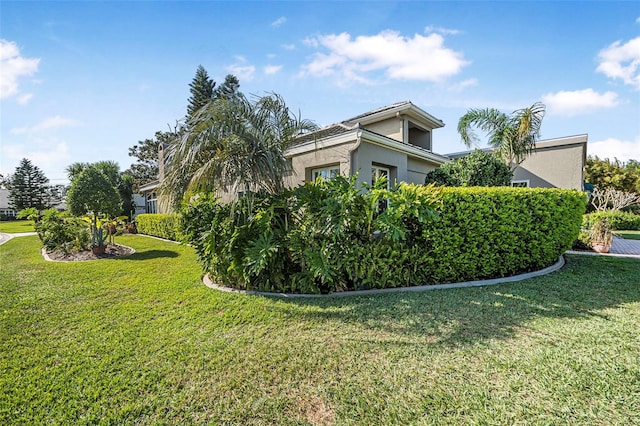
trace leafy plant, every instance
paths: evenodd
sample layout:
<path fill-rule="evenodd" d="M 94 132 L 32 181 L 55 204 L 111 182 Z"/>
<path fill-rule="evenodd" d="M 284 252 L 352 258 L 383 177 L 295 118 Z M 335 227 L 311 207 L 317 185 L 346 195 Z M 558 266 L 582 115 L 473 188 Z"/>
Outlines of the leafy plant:
<path fill-rule="evenodd" d="M 84 250 L 88 249 L 90 241 L 89 227 L 84 221 L 67 213 L 63 213 L 59 212 L 55 209 L 49 209 L 44 211 L 40 219 L 35 225 L 36 231 L 45 248 L 49 251 L 60 250 L 67 252 L 71 250 Z"/>

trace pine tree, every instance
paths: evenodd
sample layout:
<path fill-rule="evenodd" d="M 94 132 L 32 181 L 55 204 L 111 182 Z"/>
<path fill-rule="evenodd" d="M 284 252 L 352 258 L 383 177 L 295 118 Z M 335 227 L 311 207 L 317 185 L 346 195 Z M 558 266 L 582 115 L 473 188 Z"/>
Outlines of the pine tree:
<path fill-rule="evenodd" d="M 223 98 L 228 100 L 232 100 L 238 97 L 240 84 L 238 78 L 231 74 L 228 74 L 225 79 L 225 82 L 216 88 L 214 92 L 214 98 Z"/>
<path fill-rule="evenodd" d="M 209 76 L 205 68 L 201 65 L 199 65 L 196 72 L 195 76 L 189 85 L 192 96 L 189 99 L 189 104 L 187 108 L 187 113 L 188 117 L 192 117 L 197 111 L 214 97 L 214 89 L 216 84 Z"/>
<path fill-rule="evenodd" d="M 23 158 L 8 182 L 10 203 L 14 209 L 18 211 L 32 207 L 38 210 L 43 210 L 49 207 L 49 195 L 48 186 L 49 180 L 39 168 L 31 163 L 29 159 Z"/>

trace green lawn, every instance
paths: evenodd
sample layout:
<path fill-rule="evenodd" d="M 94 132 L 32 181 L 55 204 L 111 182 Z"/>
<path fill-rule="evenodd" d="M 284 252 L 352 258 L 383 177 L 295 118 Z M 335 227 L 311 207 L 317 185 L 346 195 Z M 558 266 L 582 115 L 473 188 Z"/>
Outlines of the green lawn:
<path fill-rule="evenodd" d="M 640 240 L 640 231 L 637 231 L 625 230 L 623 231 L 614 231 L 614 235 L 615 234 L 625 239 L 627 239 Z"/>
<path fill-rule="evenodd" d="M 33 221 L 23 220 L 16 220 L 12 221 L 0 221 L 0 232 L 7 233 L 15 233 L 34 232 L 35 230 L 33 225 Z"/>
<path fill-rule="evenodd" d="M 301 299 L 268 298 L 218 292 L 203 286 L 192 248 L 138 236 L 122 236 L 116 241 L 134 247 L 138 253 L 126 258 L 74 263 L 49 263 L 41 259 L 38 237 L 15 238 L 0 248 L 0 424 L 298 424 L 640 424 L 640 260 L 606 257 L 568 256 L 568 265 L 557 273 L 523 282 L 487 287 L 347 298 Z"/>

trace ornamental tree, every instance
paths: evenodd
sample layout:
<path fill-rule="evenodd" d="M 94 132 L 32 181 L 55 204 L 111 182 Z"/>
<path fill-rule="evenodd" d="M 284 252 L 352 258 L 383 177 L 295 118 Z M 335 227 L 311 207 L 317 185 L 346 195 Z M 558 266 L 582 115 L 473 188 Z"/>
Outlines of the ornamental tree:
<path fill-rule="evenodd" d="M 114 217 L 118 215 L 122 208 L 122 204 L 120 196 L 117 190 L 110 180 L 100 168 L 95 165 L 89 165 L 76 176 L 74 177 L 67 195 L 67 205 L 71 213 L 77 216 L 91 214 L 92 245 L 102 245 L 103 243 L 100 230 L 98 226 L 98 218 L 101 214 L 110 217 Z"/>

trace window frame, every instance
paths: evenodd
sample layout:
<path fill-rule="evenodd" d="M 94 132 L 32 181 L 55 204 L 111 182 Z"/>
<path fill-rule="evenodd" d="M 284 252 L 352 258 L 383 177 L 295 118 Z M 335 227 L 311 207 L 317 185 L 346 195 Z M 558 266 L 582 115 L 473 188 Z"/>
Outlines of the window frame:
<path fill-rule="evenodd" d="M 336 176 L 341 175 L 340 170 L 340 164 L 336 165 L 332 165 L 315 168 L 311 170 L 311 177 L 312 181 L 316 181 L 318 177 L 329 180 Z M 325 172 L 325 176 L 321 175 Z"/>
<path fill-rule="evenodd" d="M 522 180 L 515 180 L 511 181 L 510 186 L 516 188 L 514 187 L 526 188 L 530 188 L 530 181 L 529 179 L 526 179 Z M 522 185 L 520 184 L 524 184 L 524 186 Z"/>

